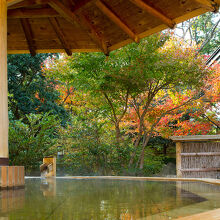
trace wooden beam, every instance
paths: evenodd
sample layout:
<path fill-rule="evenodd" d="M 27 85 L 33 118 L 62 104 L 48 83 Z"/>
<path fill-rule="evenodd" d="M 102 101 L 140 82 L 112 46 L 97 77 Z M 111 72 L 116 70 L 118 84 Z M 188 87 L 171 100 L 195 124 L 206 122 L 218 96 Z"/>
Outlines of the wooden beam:
<path fill-rule="evenodd" d="M 35 4 L 35 0 L 26 0 L 22 1 L 10 6 L 8 6 L 8 9 L 15 9 L 25 7 L 33 6 Z"/>
<path fill-rule="evenodd" d="M 106 44 L 102 36 L 100 36 L 100 35 L 93 24 L 91 22 L 87 16 L 82 14 L 80 14 L 80 17 L 83 23 L 82 25 L 84 25 L 89 29 L 88 32 L 88 33 L 92 39 L 93 39 L 106 55 L 109 55 L 109 52 Z"/>
<path fill-rule="evenodd" d="M 74 0 L 73 1 L 69 0 L 62 0 L 62 3 L 68 8 L 72 11 L 73 7 L 74 4 L 75 6 L 74 1 Z"/>
<path fill-rule="evenodd" d="M 206 9 L 210 10 L 214 12 L 217 12 L 219 7 L 217 3 L 211 0 L 195 0 L 196 2 L 202 5 L 204 6 L 202 7 L 208 8 Z"/>
<path fill-rule="evenodd" d="M 174 141 L 179 141 L 183 142 L 188 141 L 219 141 L 220 139 L 220 135 L 191 135 L 187 136 L 170 136 L 170 139 Z"/>
<path fill-rule="evenodd" d="M 39 5 L 46 5 L 48 1 L 46 0 L 25 0 L 21 1 L 17 3 L 7 7 L 9 8 L 7 9 L 15 9 L 27 7 Z"/>
<path fill-rule="evenodd" d="M 124 23 L 105 3 L 100 0 L 98 0 L 96 3 L 97 7 L 108 17 L 118 26 L 126 33 L 127 33 L 128 36 L 136 42 L 139 42 L 139 37 Z"/>
<path fill-rule="evenodd" d="M 34 56 L 36 55 L 36 49 L 34 44 L 33 35 L 30 24 L 29 25 L 28 19 L 24 18 L 22 18 L 20 19 L 23 29 L 27 42 L 29 49 L 31 55 Z"/>
<path fill-rule="evenodd" d="M 208 12 L 208 9 L 204 8 L 200 8 L 198 9 L 197 9 L 174 19 L 174 22 L 177 24 L 183 22 L 187 20 L 205 13 Z M 139 34 L 138 35 L 140 39 L 144 38 L 153 34 L 161 31 L 166 29 L 168 27 L 164 24 L 161 24 L 151 29 L 145 31 Z M 109 51 L 112 51 L 120 48 L 130 43 L 132 43 L 132 41 L 131 39 L 127 39 L 125 40 L 120 42 L 113 45 L 109 47 Z M 219 1 L 219 6 L 220 4 L 220 0 L 217 0 L 215 1 L 217 2 Z"/>
<path fill-rule="evenodd" d="M 16 18 L 14 19 L 21 18 L 43 18 L 54 17 L 58 17 L 60 16 L 56 11 L 51 8 L 40 8 L 42 9 L 37 8 L 35 9 L 16 9 L 8 10 L 8 18 Z"/>
<path fill-rule="evenodd" d="M 13 5 L 21 2 L 25 0 L 7 0 L 7 7 L 9 7 Z"/>
<path fill-rule="evenodd" d="M 66 20 L 74 25 L 75 25 L 76 21 L 78 23 L 81 28 L 85 31 L 98 47 L 100 47 L 102 51 L 103 49 L 97 41 L 96 35 L 92 29 L 90 28 L 89 32 L 88 29 L 88 23 L 86 28 L 85 26 L 79 18 L 75 16 L 75 14 L 69 9 L 59 1 L 57 0 L 49 0 L 48 4 L 62 16 Z M 86 23 L 85 21 L 84 23 Z"/>
<path fill-rule="evenodd" d="M 87 52 L 85 53 L 98 52 L 102 52 L 102 50 L 98 48 L 90 48 L 92 49 L 84 48 L 80 48 L 78 49 L 71 49 L 72 52 L 82 53 Z M 36 53 L 65 53 L 65 50 L 63 49 L 36 49 Z M 30 53 L 30 51 L 26 49 L 27 50 L 8 50 L 8 54 L 26 54 Z"/>
<path fill-rule="evenodd" d="M 71 56 L 72 54 L 72 52 L 68 44 L 65 39 L 65 37 L 57 19 L 55 18 L 48 18 L 50 22 L 50 23 L 54 30 L 62 45 L 64 49 L 67 54 L 67 55 Z"/>
<path fill-rule="evenodd" d="M 173 29 L 175 26 L 176 25 L 174 21 L 173 21 L 169 18 L 167 17 L 163 14 L 142 0 L 129 0 L 133 3 L 151 15 L 159 19 L 160 20 L 169 27 Z"/>
<path fill-rule="evenodd" d="M 49 0 L 48 3 L 51 7 L 61 15 L 64 19 L 73 24 L 75 24 L 76 18 L 75 14 L 69 9 L 61 2 L 57 0 Z"/>
<path fill-rule="evenodd" d="M 181 153 L 181 156 L 189 157 L 193 156 L 197 157 L 195 156 L 220 156 L 220 152 L 199 152 L 197 153 Z"/>
<path fill-rule="evenodd" d="M 220 168 L 190 168 L 188 169 L 181 169 L 182 172 L 205 172 L 216 171 L 220 171 Z"/>
<path fill-rule="evenodd" d="M 87 4 L 95 0 L 80 0 L 82 1 L 77 1 L 73 8 L 73 12 L 74 12 L 80 9 L 86 5 Z"/>
<path fill-rule="evenodd" d="M 6 0 L 0 0 L 0 158 L 3 163 L 5 159 L 6 160 L 8 161 L 8 122 L 9 124 L 8 117 L 8 92 L 7 71 L 7 4 Z"/>

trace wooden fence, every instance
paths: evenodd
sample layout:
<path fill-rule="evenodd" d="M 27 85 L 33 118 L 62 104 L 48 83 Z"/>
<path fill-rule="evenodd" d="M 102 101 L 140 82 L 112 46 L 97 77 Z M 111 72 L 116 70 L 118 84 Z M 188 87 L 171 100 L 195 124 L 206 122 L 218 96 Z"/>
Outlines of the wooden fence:
<path fill-rule="evenodd" d="M 220 179 L 220 135 L 197 135 L 195 136 L 182 136 L 176 137 L 174 136 L 170 138 L 176 142 L 176 159 L 177 177 L 198 178 L 215 178 Z"/>

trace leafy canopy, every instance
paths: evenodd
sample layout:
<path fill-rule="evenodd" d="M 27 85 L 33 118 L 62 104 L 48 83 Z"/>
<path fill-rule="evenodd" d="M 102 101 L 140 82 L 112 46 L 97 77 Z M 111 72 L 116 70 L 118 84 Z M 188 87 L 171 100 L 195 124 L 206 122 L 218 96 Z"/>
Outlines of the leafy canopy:
<path fill-rule="evenodd" d="M 48 80 L 42 72 L 41 68 L 43 61 L 50 55 L 46 54 L 35 55 L 37 56 L 33 57 L 29 55 L 24 54 L 22 55 L 8 55 L 8 78 L 9 100 L 9 108 L 12 112 L 16 120 L 17 119 L 24 118 L 26 114 L 32 113 L 36 114 L 48 112 L 52 111 L 52 113 L 60 116 L 64 122 L 67 120 L 67 114 L 65 110 L 61 105 L 57 104 L 60 94 L 54 87 L 56 83 L 52 80 Z"/>

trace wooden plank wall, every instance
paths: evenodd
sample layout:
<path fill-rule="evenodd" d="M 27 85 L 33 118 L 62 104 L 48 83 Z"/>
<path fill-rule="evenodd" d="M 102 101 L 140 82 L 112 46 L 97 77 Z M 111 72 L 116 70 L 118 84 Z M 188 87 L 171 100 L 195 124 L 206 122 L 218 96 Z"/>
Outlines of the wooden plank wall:
<path fill-rule="evenodd" d="M 183 142 L 185 143 L 181 143 L 181 152 L 178 152 L 178 154 L 181 159 L 179 159 L 181 162 L 180 168 L 182 177 L 193 178 L 220 178 L 220 142 Z M 178 146 L 177 149 L 178 151 Z"/>
<path fill-rule="evenodd" d="M 22 166 L 0 166 L 0 188 L 8 188 L 19 187 L 24 186 L 25 182 L 24 176 L 25 177 L 24 167 Z"/>

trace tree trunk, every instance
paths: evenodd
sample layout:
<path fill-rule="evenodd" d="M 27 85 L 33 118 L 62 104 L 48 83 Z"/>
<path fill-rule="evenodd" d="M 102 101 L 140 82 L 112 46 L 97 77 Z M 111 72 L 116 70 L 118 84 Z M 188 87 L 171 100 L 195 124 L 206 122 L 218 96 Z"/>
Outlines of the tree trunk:
<path fill-rule="evenodd" d="M 14 115 L 16 120 L 19 120 L 20 118 L 18 106 L 17 105 L 14 113 Z"/>
<path fill-rule="evenodd" d="M 134 162 L 134 157 L 135 159 L 137 149 L 140 143 L 141 137 L 141 136 L 140 134 L 136 140 L 135 139 L 134 147 L 135 149 L 133 153 L 132 151 L 131 157 L 129 163 L 129 167 L 131 167 Z"/>
<path fill-rule="evenodd" d="M 144 159 L 145 153 L 145 149 L 152 135 L 152 131 L 145 139 L 145 141 L 143 143 L 142 147 L 142 151 L 139 159 L 140 163 L 140 164 L 139 168 L 142 169 L 143 169 L 144 165 Z"/>
<path fill-rule="evenodd" d="M 121 141 L 121 135 L 120 128 L 118 123 L 115 124 L 115 129 L 116 141 L 119 145 Z"/>
<path fill-rule="evenodd" d="M 143 169 L 144 163 L 145 149 L 146 148 L 143 148 L 140 156 L 140 167 L 138 168 Z"/>
<path fill-rule="evenodd" d="M 142 136 L 142 132 L 143 133 L 145 129 L 144 122 L 144 118 L 147 112 L 149 106 L 152 99 L 153 98 L 149 98 L 149 99 L 146 105 L 144 106 L 145 108 L 144 112 L 142 113 L 139 119 L 140 121 L 139 130 L 137 139 L 136 139 L 134 144 L 135 150 L 131 155 L 131 158 L 129 162 L 129 166 L 127 167 L 131 167 L 131 166 L 134 162 L 134 157 L 135 159 L 137 149 L 141 141 Z M 139 162 L 138 160 L 137 165 Z"/>
<path fill-rule="evenodd" d="M 165 157 L 167 153 L 167 149 L 168 145 L 166 144 L 164 144 L 163 147 L 163 154 Z"/>

